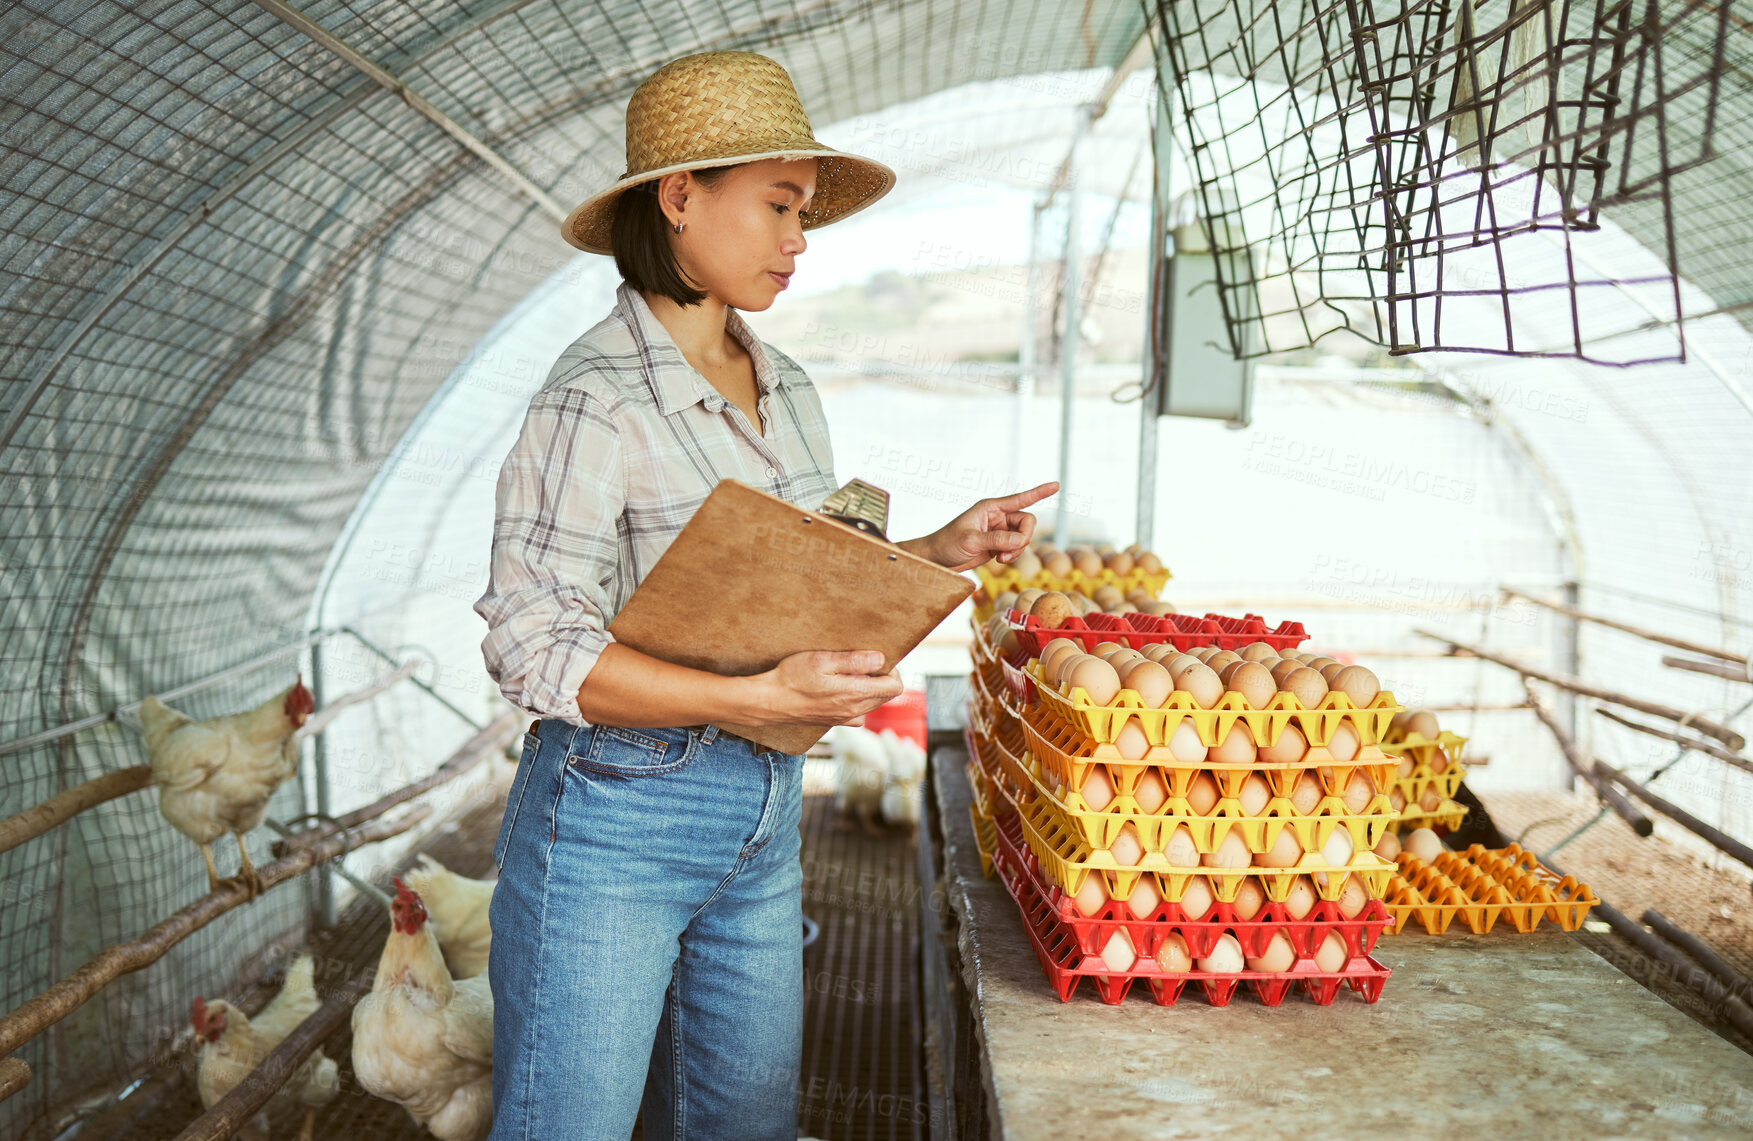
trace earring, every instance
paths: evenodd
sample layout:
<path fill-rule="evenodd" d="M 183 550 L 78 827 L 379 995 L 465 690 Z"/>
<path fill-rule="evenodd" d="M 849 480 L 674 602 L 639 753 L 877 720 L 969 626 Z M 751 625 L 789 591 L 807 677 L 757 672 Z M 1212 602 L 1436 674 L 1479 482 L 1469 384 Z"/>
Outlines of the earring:
<path fill-rule="evenodd" d="M 684 223 L 678 222 L 673 224 L 673 228 L 675 233 L 679 234 L 683 232 Z"/>

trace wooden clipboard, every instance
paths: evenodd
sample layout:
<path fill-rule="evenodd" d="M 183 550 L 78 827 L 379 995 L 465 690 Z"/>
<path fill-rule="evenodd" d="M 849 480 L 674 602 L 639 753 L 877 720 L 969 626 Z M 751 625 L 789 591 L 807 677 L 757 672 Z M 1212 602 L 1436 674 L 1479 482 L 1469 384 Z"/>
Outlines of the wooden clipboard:
<path fill-rule="evenodd" d="M 659 659 L 732 677 L 764 672 L 792 653 L 805 650 L 881 650 L 888 671 L 976 589 L 973 581 L 856 528 L 728 478 L 715 487 L 606 628 L 617 641 Z M 825 734 L 828 725 L 800 724 L 758 728 L 718 722 L 718 727 L 788 753 L 801 754 Z"/>

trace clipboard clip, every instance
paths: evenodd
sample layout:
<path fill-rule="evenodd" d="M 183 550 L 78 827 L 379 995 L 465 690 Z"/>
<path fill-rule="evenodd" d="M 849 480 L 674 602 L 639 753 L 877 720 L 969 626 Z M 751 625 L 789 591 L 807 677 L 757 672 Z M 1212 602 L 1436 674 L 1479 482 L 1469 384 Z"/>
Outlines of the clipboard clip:
<path fill-rule="evenodd" d="M 823 502 L 817 512 L 887 542 L 886 528 L 888 516 L 889 493 L 865 481 L 856 478 L 830 494 Z"/>

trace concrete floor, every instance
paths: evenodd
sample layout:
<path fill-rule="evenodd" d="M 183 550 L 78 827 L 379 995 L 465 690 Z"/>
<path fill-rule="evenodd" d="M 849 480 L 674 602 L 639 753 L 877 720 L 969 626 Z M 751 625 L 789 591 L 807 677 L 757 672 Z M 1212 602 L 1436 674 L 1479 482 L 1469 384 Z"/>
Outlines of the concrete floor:
<path fill-rule="evenodd" d="M 990 1112 L 1007 1141 L 1078 1136 L 1108 1140 L 1244 1136 L 1253 1141 L 1331 1136 L 1484 1135 L 1557 1141 L 1572 1138 L 1744 1138 L 1753 1134 L 1753 1058 L 1706 1030 L 1573 938 L 1547 925 L 1527 936 L 1502 928 L 1480 937 L 1458 929 L 1433 937 L 1418 929 L 1381 939 L 1373 955 L 1394 971 L 1375 1005 L 1346 990 L 1326 1008 L 1295 992 L 1271 1009 L 1243 991 L 1221 1009 L 1189 990 L 1174 1007 L 1156 1007 L 1140 988 L 1118 1006 L 1103 1006 L 1085 984 L 1063 1005 L 1047 985 L 1012 902 L 998 881 L 984 878 L 970 829 L 962 751 L 944 748 L 934 758 L 932 785 L 943 824 L 944 891 L 960 927 L 958 938 L 982 1053 Z"/>

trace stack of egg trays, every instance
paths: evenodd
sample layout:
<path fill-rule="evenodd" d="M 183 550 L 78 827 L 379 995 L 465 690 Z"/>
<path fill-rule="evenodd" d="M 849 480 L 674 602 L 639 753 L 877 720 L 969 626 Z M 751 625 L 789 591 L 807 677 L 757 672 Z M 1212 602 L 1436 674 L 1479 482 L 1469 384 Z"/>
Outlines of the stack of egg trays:
<path fill-rule="evenodd" d="M 1390 920 L 1376 899 L 1356 920 L 1342 920 L 1331 903 L 1317 903 L 1309 918 L 1293 920 L 1270 902 L 1253 921 L 1239 921 L 1226 903 L 1213 904 L 1214 913 L 1198 921 L 1185 922 L 1175 904 L 1165 903 L 1148 919 L 1117 918 L 1126 904 L 1111 900 L 1106 911 L 1088 919 L 1078 915 L 1063 892 L 1044 880 L 1028 849 L 1019 842 L 1020 820 L 1013 816 L 997 824 L 994 868 L 1021 912 L 1024 928 L 1045 974 L 1060 1001 L 1067 1003 L 1081 978 L 1089 977 L 1103 1004 L 1119 1005 L 1136 979 L 1144 979 L 1155 1004 L 1173 1006 L 1188 983 L 1197 983 L 1212 1006 L 1225 1006 L 1244 984 L 1267 1006 L 1279 1006 L 1293 987 L 1299 987 L 1318 1005 L 1331 1005 L 1344 985 L 1374 1004 L 1392 971 L 1368 954 Z M 1257 953 L 1281 929 L 1299 954 L 1290 971 L 1166 972 L 1153 958 L 1168 933 L 1180 931 L 1194 957 L 1202 957 L 1225 930 L 1235 935 L 1245 955 Z M 1100 956 L 1099 949 L 1123 926 L 1140 955 L 1126 972 L 1113 972 Z M 1321 971 L 1312 954 L 1331 930 L 1338 930 L 1352 954 L 1346 966 L 1337 972 Z"/>
<path fill-rule="evenodd" d="M 1012 565 L 996 573 L 984 565 L 976 570 L 987 602 L 1008 591 L 1018 592 L 1030 588 L 1067 593 L 1075 592 L 1090 596 L 1103 585 L 1112 585 L 1125 594 L 1141 588 L 1156 599 L 1172 575 L 1167 568 L 1157 572 L 1147 572 L 1135 567 L 1125 575 L 1119 575 L 1105 566 L 1096 576 L 1086 575 L 1075 568 L 1066 576 L 1055 576 L 1044 569 L 1026 580 Z"/>
<path fill-rule="evenodd" d="M 1338 900 L 1349 876 L 1357 876 L 1370 899 L 1383 899 L 1395 866 L 1373 851 L 1394 815 L 1384 794 L 1378 793 L 1361 814 L 1348 814 L 1336 797 L 1355 769 L 1366 769 L 1380 789 L 1393 765 L 1375 746 L 1363 746 L 1352 762 L 1341 765 L 1316 746 L 1299 762 L 1275 765 L 1178 762 L 1166 749 L 1139 760 L 1123 760 L 1111 745 L 1097 745 L 1057 720 L 1050 707 L 1038 704 L 1025 712 L 1022 727 L 1032 765 L 1022 762 L 1012 789 L 1001 785 L 997 791 L 1021 819 L 1024 840 L 1049 876 L 1066 892 L 1075 894 L 1088 874 L 1101 875 L 1111 897 L 1130 897 L 1142 875 L 1153 875 L 1163 898 L 1178 902 L 1193 876 L 1203 876 L 1217 901 L 1232 903 L 1244 879 L 1257 877 L 1269 900 L 1283 902 L 1297 876 L 1325 873 L 1325 883 L 1315 883 L 1322 900 Z M 1162 847 L 1179 824 L 1185 824 L 1200 854 L 1215 851 L 1231 828 L 1239 829 L 1252 853 L 1269 851 L 1282 828 L 1293 828 L 1306 851 L 1318 852 L 1336 827 L 1351 833 L 1354 852 L 1345 866 L 1332 866 L 1305 858 L 1295 867 L 1250 866 L 1246 868 L 1180 867 L 1169 863 Z M 1091 766 L 1105 764 L 1116 786 L 1118 811 L 1088 812 L 1078 792 Z M 1133 794 L 1146 769 L 1158 769 L 1171 798 L 1158 815 L 1139 812 Z M 1298 815 L 1287 800 L 1290 789 L 1305 771 L 1314 774 L 1326 794 L 1313 816 Z M 1211 772 L 1221 797 L 1209 815 L 1189 813 L 1184 795 L 1197 772 Z M 1236 798 L 1242 784 L 1254 772 L 1266 778 L 1274 795 L 1264 815 L 1246 816 Z M 1136 865 L 1120 865 L 1107 850 L 1121 826 L 1131 822 L 1145 851 Z M 1051 791 L 1050 775 L 1067 791 L 1062 797 Z"/>
<path fill-rule="evenodd" d="M 1170 643 L 1182 650 L 1214 645 L 1231 651 L 1260 640 L 1280 651 L 1297 646 L 1308 637 L 1301 622 L 1286 621 L 1271 629 L 1259 615 L 1247 614 L 1238 618 L 1209 613 L 1202 617 L 1178 614 L 1155 616 L 1137 612 L 1112 614 L 1104 612 L 1068 617 L 1060 627 L 1043 627 L 1038 618 L 1014 609 L 1007 612 L 1007 621 L 1028 657 L 1038 658 L 1047 643 L 1062 636 L 1080 644 L 1085 651 L 1092 651 L 1097 644 L 1111 641 L 1137 650 L 1151 644 Z"/>
<path fill-rule="evenodd" d="M 1443 729 L 1435 741 L 1418 734 L 1395 733 L 1395 739 L 1382 741 L 1383 750 L 1398 759 L 1394 785 L 1407 801 L 1391 831 L 1406 832 L 1419 827 L 1440 827 L 1450 830 L 1458 828 L 1466 815 L 1466 807 L 1453 799 L 1464 776 L 1462 754 L 1467 738 Z M 1431 786 L 1436 786 L 1441 803 L 1435 812 L 1427 812 L 1418 805 Z M 1441 760 L 1441 772 L 1433 771 L 1433 763 Z"/>
<path fill-rule="evenodd" d="M 1445 851 L 1428 863 L 1405 851 L 1400 854 L 1385 900 L 1392 922 L 1391 933 L 1400 933 L 1414 916 L 1432 934 L 1442 934 L 1458 916 L 1475 935 L 1489 932 L 1500 916 L 1507 916 L 1518 933 L 1529 933 L 1546 918 L 1567 932 L 1578 930 L 1590 908 L 1600 902 L 1589 887 L 1571 876 L 1560 877 L 1539 863 L 1534 854 L 1513 843 L 1502 849 L 1490 849 L 1475 843 L 1463 852 Z"/>

